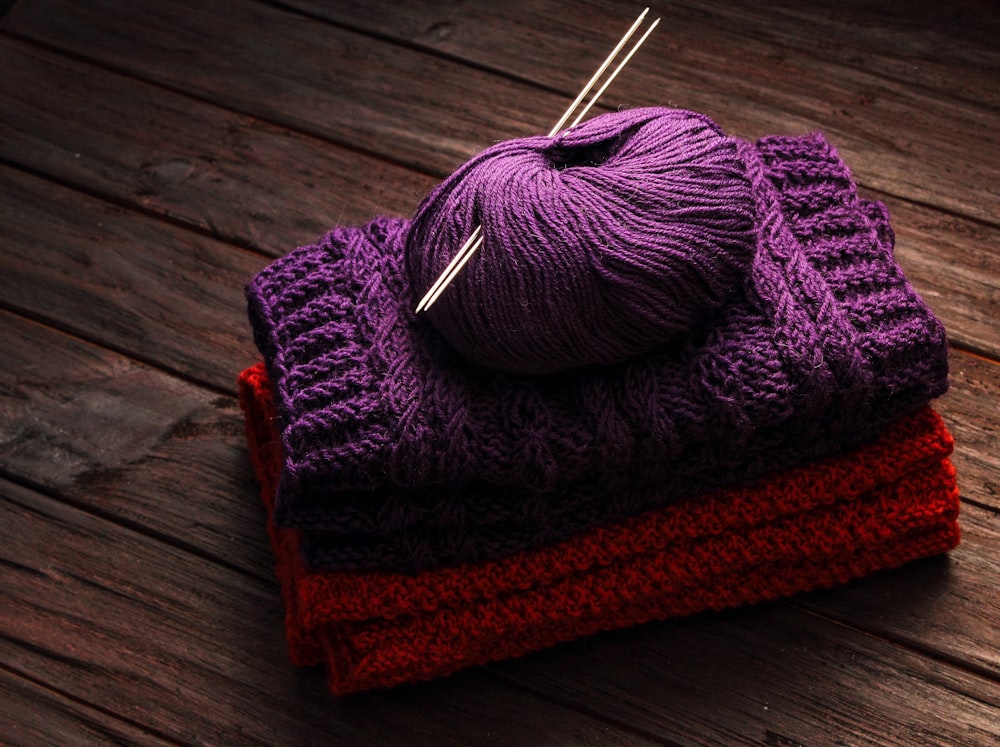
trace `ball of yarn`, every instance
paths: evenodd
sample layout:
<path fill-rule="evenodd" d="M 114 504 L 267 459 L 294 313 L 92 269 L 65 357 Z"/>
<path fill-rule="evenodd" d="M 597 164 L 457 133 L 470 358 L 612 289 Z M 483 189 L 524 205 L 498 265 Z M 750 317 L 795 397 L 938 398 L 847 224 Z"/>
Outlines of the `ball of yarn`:
<path fill-rule="evenodd" d="M 471 159 L 425 197 L 412 221 L 406 243 L 406 261 L 417 297 L 430 287 L 477 226 L 482 225 L 483 246 L 427 313 L 430 323 L 467 359 L 493 369 L 521 374 L 549 373 L 586 365 L 615 363 L 675 338 L 724 303 L 744 275 L 754 246 L 754 220 L 750 183 L 735 143 L 704 115 L 675 109 L 653 108 L 605 114 L 552 138 L 535 136 L 499 143 Z"/>

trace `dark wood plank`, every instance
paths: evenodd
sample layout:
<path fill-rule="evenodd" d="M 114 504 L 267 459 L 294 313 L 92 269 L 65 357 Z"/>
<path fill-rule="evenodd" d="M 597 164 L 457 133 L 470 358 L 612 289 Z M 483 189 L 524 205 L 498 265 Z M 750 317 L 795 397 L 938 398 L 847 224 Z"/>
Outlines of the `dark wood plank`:
<path fill-rule="evenodd" d="M 0 112 L 0 158 L 122 204 L 128 204 L 210 233 L 217 237 L 275 255 L 312 240 L 335 224 L 362 223 L 377 214 L 409 215 L 435 180 L 361 153 L 256 120 L 34 47 L 9 37 L 0 37 Z"/>
<path fill-rule="evenodd" d="M 736 0 L 716 0 L 712 3 L 651 0 L 651 15 L 662 15 L 675 44 L 667 48 L 674 54 L 683 54 L 694 28 L 710 27 L 726 32 L 723 38 L 748 35 L 773 50 L 787 48 L 806 53 L 832 65 L 855 67 L 914 86 L 922 87 L 995 107 L 1000 101 L 995 83 L 1000 67 L 1000 55 L 995 44 L 998 22 L 990 0 L 966 0 L 944 4 L 930 0 L 903 3 L 866 0 L 803 3 L 796 0 L 747 3 Z M 383 32 L 459 56 L 468 53 L 463 39 L 498 21 L 518 35 L 530 34 L 536 52 L 525 46 L 532 66 L 539 71 L 549 66 L 545 45 L 556 37 L 600 33 L 605 28 L 589 21 L 596 14 L 610 26 L 627 24 L 631 10 L 609 0 L 585 2 L 571 18 L 559 13 L 554 3 L 520 2 L 503 3 L 469 2 L 438 6 L 431 17 L 421 0 L 406 0 L 374 6 L 364 0 L 343 0 L 335 4 L 304 0 L 283 3 L 361 29 L 372 29 L 374 24 Z M 506 48 L 493 35 L 485 37 L 482 55 L 498 66 L 517 64 L 505 59 Z M 781 63 L 780 52 L 764 56 L 765 63 Z"/>
<path fill-rule="evenodd" d="M 53 322 L 76 333 L 223 389 L 232 390 L 237 367 L 256 356 L 245 314 L 244 284 L 268 259 L 30 175 L 0 165 L 0 221 L 4 226 L 3 251 L 0 255 L 0 304 Z"/>
<path fill-rule="evenodd" d="M 706 112 L 735 134 L 754 137 L 770 132 L 826 131 L 865 186 L 995 223 L 995 205 L 1000 195 L 1000 146 L 996 110 L 975 100 L 956 99 L 949 92 L 915 85 L 906 77 L 881 75 L 876 68 L 815 54 L 816 45 L 851 45 L 856 38 L 855 27 L 843 18 L 839 24 L 813 24 L 814 17 L 839 13 L 840 3 L 825 3 L 827 10 L 791 24 L 800 44 L 787 47 L 771 36 L 747 34 L 736 19 L 721 25 L 713 12 L 691 2 L 690 7 L 663 2 L 656 11 L 664 17 L 665 30 L 654 34 L 607 95 L 608 106 L 668 104 Z M 584 83 L 633 15 L 611 0 L 576 5 L 572 14 L 566 14 L 560 2 L 491 3 L 487 0 L 436 7 L 433 16 L 414 3 L 324 3 L 318 0 L 290 0 L 284 4 L 361 29 L 434 50 L 572 94 Z M 985 61 L 971 69 L 988 77 L 987 65 L 996 63 L 995 39 L 1000 30 L 996 13 L 980 13 L 980 27 L 968 43 Z M 970 66 L 957 64 L 949 68 L 953 78 L 963 79 Z M 909 14 L 909 3 L 889 3 L 895 15 Z M 932 27 L 938 20 L 933 13 L 923 23 Z M 758 13 L 769 17 L 770 9 L 763 5 Z M 986 85 L 995 93 L 995 77 Z"/>
<path fill-rule="evenodd" d="M 263 519 L 249 475 L 238 413 L 232 400 L 214 396 L 141 365 L 11 315 L 0 315 L 0 341 L 12 361 L 0 382 L 5 395 L 0 402 L 0 422 L 9 424 L 0 444 L 0 459 L 18 477 L 44 486 L 71 503 L 146 532 L 214 562 L 270 583 L 270 561 L 263 531 Z M 1000 643 L 994 635 L 997 601 L 990 589 L 1000 551 L 996 511 L 967 506 L 964 543 L 948 564 L 925 564 L 868 579 L 839 593 L 797 599 L 795 604 L 811 604 L 824 615 L 926 651 L 947 660 L 972 662 L 980 672 L 1000 674 Z M 978 415 L 1000 380 L 1000 366 L 957 353 L 963 363 L 956 375 L 970 379 L 968 388 L 960 380 L 941 404 L 953 429 Z M 998 472 L 989 462 L 999 453 L 994 432 L 990 440 L 959 442 L 959 468 L 963 490 L 978 500 L 987 500 L 988 483 Z M 85 404 L 95 400 L 116 417 L 94 419 Z M 159 396 L 161 412 L 147 413 L 143 398 Z M 780 650 L 782 639 L 779 635 L 772 644 Z M 787 698 L 787 692 L 765 696 Z M 72 452 L 72 462 L 60 455 Z"/>
<path fill-rule="evenodd" d="M 274 587 L 10 483 L 0 480 L 0 523 L 6 535 L 0 555 L 5 581 L 0 587 L 0 627 L 4 632 L 0 666 L 37 682 L 53 683 L 76 700 L 97 704 L 112 715 L 142 724 L 169 739 L 188 744 L 409 744 L 468 745 L 492 736 L 498 744 L 518 745 L 551 740 L 588 744 L 648 745 L 654 743 L 631 730 L 559 705 L 476 671 L 431 684 L 332 702 L 320 671 L 294 671 L 283 652 L 281 599 Z"/>
<path fill-rule="evenodd" d="M 1000 740 L 1000 685 L 892 645 L 875 637 L 856 635 L 837 624 L 776 604 L 720 614 L 704 615 L 607 634 L 541 652 L 530 659 L 496 665 L 496 670 L 565 704 L 612 715 L 671 742 L 721 746 L 737 744 L 772 745 L 965 745 L 980 747 Z"/>
<path fill-rule="evenodd" d="M 933 0 L 919 0 L 901 3 L 854 0 L 804 3 L 793 0 L 747 3 L 736 0 L 717 0 L 710 5 L 685 0 L 670 3 L 670 7 L 682 5 L 703 15 L 709 23 L 731 32 L 757 37 L 768 43 L 803 50 L 823 61 L 860 68 L 904 83 L 991 106 L 1000 105 L 1000 91 L 995 84 L 1000 70 L 1000 51 L 996 44 L 998 25 L 995 6 L 988 0 L 965 0 L 943 3 Z"/>
<path fill-rule="evenodd" d="M 257 498 L 246 453 L 242 417 L 234 397 L 223 397 L 96 346 L 10 314 L 0 313 L 0 337 L 7 351 L 0 377 L 0 462 L 5 472 L 61 495 L 66 500 L 130 526 L 139 527 L 174 544 L 272 582 L 272 563 L 263 526 L 264 514 Z M 234 363 L 231 379 L 234 391 L 238 363 Z"/>
<path fill-rule="evenodd" d="M 142 728 L 115 718 L 102 711 L 68 698 L 57 692 L 0 668 L 0 736 L 9 747 L 20 745 L 35 747 L 66 747 L 70 745 L 169 745 L 177 743 L 164 740 Z"/>
<path fill-rule="evenodd" d="M 495 139 L 544 130 L 562 108 L 554 97 L 459 64 L 449 63 L 276 10 L 244 4 L 230 13 L 224 28 L 215 23 L 211 9 L 193 1 L 174 3 L 152 15 L 123 0 L 81 4 L 66 0 L 59 2 L 23 2 L 4 21 L 7 29 L 214 99 L 245 111 L 391 153 L 406 163 L 440 174 Z M 730 131 L 747 136 L 821 128 L 829 132 L 865 185 L 991 222 L 1000 182 L 995 114 L 990 108 L 942 97 L 853 67 L 834 66 L 807 53 L 724 31 L 695 16 L 670 18 L 670 34 L 655 35 L 609 94 L 608 105 L 672 104 L 711 113 Z M 303 2 L 298 7 L 434 49 L 572 94 L 587 78 L 615 36 L 608 31 L 627 25 L 618 5 L 582 6 L 570 18 L 554 4 L 536 3 L 520 8 L 501 3 L 436 8 L 431 17 L 423 10 L 420 37 L 395 31 L 400 8 L 388 3 L 378 7 Z M 177 39 L 185 40 L 185 55 L 170 52 Z M 264 27 L 270 32 L 263 41 L 250 30 Z M 142 41 L 130 32 L 136 26 L 144 29 Z M 971 140 L 979 146 L 972 152 L 963 144 Z"/>
<path fill-rule="evenodd" d="M 219 7 L 194 0 L 165 3 L 153 8 L 122 0 L 91 2 L 49 0 L 19 3 L 3 20 L 0 28 L 265 119 L 378 154 L 420 170 L 442 175 L 491 142 L 549 127 L 562 98 L 533 87 L 291 13 L 250 2 L 227 4 L 221 23 Z"/>

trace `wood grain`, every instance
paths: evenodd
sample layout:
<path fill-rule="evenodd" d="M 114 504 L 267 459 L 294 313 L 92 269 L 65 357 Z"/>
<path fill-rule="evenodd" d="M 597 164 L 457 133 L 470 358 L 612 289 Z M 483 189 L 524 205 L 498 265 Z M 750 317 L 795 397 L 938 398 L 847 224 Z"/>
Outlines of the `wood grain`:
<path fill-rule="evenodd" d="M 961 354 L 953 351 L 950 362 L 951 388 L 947 395 L 937 402 L 936 406 L 945 419 L 956 440 L 956 452 L 953 457 L 958 473 L 959 485 L 964 497 L 1000 512 L 1000 405 L 1000 364 L 975 356 Z"/>
<path fill-rule="evenodd" d="M 120 204 L 126 204 L 200 230 L 221 239 L 277 256 L 312 240 L 336 224 L 361 224 L 377 214 L 409 215 L 436 180 L 367 155 L 244 116 L 39 49 L 9 37 L 0 37 L 0 112 L 0 158 Z"/>
<path fill-rule="evenodd" d="M 83 2 L 47 0 L 17 4 L 3 21 L 0 30 L 28 38 L 254 116 L 361 150 L 392 155 L 394 161 L 441 177 L 489 143 L 550 127 L 562 102 L 559 96 L 463 65 L 250 1 L 225 6 L 226 23 L 220 23 L 218 6 L 196 0 L 181 0 L 151 8 L 122 0 Z"/>
<path fill-rule="evenodd" d="M 243 6 L 224 31 L 210 26 L 205 11 L 179 3 L 147 22 L 150 35 L 182 32 L 192 40 L 184 55 L 155 56 L 161 44 L 140 56 L 123 30 L 136 22 L 128 3 L 106 4 L 86 12 L 67 0 L 57 13 L 32 13 L 41 3 L 20 5 L 6 22 L 8 29 L 120 67 L 127 59 L 137 73 L 229 103 L 239 109 L 273 118 L 272 96 L 249 97 L 235 85 L 233 59 L 252 66 L 254 80 L 269 81 L 279 74 L 269 62 L 280 58 L 287 80 L 279 90 L 301 94 L 277 116 L 313 131 L 324 128 L 321 106 L 331 95 L 318 57 L 338 80 L 351 108 L 364 101 L 375 106 L 325 120 L 336 136 L 361 144 L 373 141 L 411 164 L 441 172 L 443 154 L 446 171 L 493 139 L 543 130 L 562 107 L 554 104 L 538 109 L 538 92 L 520 85 L 520 96 L 492 96 L 506 81 L 494 79 L 489 99 L 476 93 L 484 84 L 480 71 L 383 45 L 372 46 L 338 28 L 251 5 Z M 829 131 L 865 185 L 992 221 L 1000 166 L 990 112 L 968 104 L 957 104 L 852 67 L 843 67 L 833 76 L 809 54 L 768 46 L 749 37 L 730 37 L 700 19 L 673 18 L 669 41 L 655 36 L 611 94 L 608 104 L 672 104 L 709 112 L 733 132 L 747 136 L 822 128 Z M 592 7 L 568 22 L 556 6 L 534 3 L 521 15 L 505 3 L 477 9 L 454 5 L 428 26 L 450 40 L 443 48 L 434 39 L 398 37 L 561 90 L 570 96 L 588 76 L 600 56 L 591 50 L 609 47 L 606 29 L 623 25 L 617 6 Z M 400 11 L 396 4 L 379 7 L 303 3 L 303 8 L 341 20 L 357 7 L 350 19 L 370 31 L 391 36 Z M 242 46 L 249 34 L 238 33 L 239 26 L 271 28 L 293 55 L 281 48 L 250 52 Z M 424 91 L 422 82 L 432 76 L 465 105 L 461 114 Z M 411 150 L 423 131 L 446 135 L 420 156 Z M 533 115 L 536 126 L 510 130 L 508 118 L 513 110 Z M 958 134 L 981 144 L 981 158 L 955 144 Z M 482 118 L 460 138 L 450 137 L 471 114 Z M 373 132 L 340 129 L 359 117 L 372 124 Z M 907 122 L 902 131 L 877 130 L 879 122 Z M 479 146 L 457 148 L 460 159 L 449 158 L 460 141 L 477 142 Z M 426 115 L 437 104 L 437 125 L 428 128 Z M 420 105 L 424 119 L 411 119 L 410 102 Z M 483 35 L 477 31 L 488 27 L 505 29 L 506 34 Z M 669 90 L 668 101 L 650 91 Z M 379 120 L 391 111 L 394 125 Z M 971 181 L 980 187 L 973 191 L 963 188 Z"/>
<path fill-rule="evenodd" d="M 943 4 L 934 0 L 919 0 L 901 5 L 870 0 L 804 3 L 791 0 L 754 4 L 730 0 L 717 0 L 709 5 L 683 0 L 660 6 L 666 12 L 680 4 L 704 15 L 707 21 L 730 32 L 759 38 L 769 44 L 797 49 L 827 63 L 859 68 L 916 88 L 928 88 L 940 94 L 994 107 L 1000 104 L 1000 92 L 995 83 L 1000 70 L 1000 51 L 995 43 L 998 23 L 994 6 L 987 0 L 963 0 Z"/>
<path fill-rule="evenodd" d="M 64 500 L 222 564 L 273 583 L 272 562 L 263 529 L 264 513 L 256 494 L 246 450 L 241 414 L 234 397 L 224 397 L 109 351 L 11 314 L 0 313 L 0 339 L 10 355 L 0 377 L 0 461 L 6 474 L 62 496 Z M 235 365 L 230 386 L 235 389 Z"/>
<path fill-rule="evenodd" d="M 840 626 L 775 604 L 751 609 L 655 624 L 581 641 L 537 654 L 532 661 L 513 661 L 497 666 L 507 676 L 565 704 L 607 710 L 667 742 L 713 745 L 752 744 L 804 745 L 823 744 L 874 745 L 986 745 L 998 739 L 998 685 L 904 650 L 891 650 L 890 644 L 873 637 L 851 635 Z M 713 672 L 707 680 L 692 674 L 699 671 Z M 669 706 L 662 703 L 662 693 L 669 693 Z M 715 720 L 702 716 L 715 709 Z M 600 697 L 593 697 L 593 687 L 599 687 Z"/>
<path fill-rule="evenodd" d="M 35 747 L 66 747 L 70 745 L 139 745 L 160 746 L 177 744 L 162 739 L 145 728 L 114 718 L 101 710 L 71 699 L 55 691 L 0 668 L 0 725 L 7 725 L 0 733 L 10 745 L 31 745 Z"/>
<path fill-rule="evenodd" d="M 46 320 L 80 335 L 222 389 L 232 389 L 236 366 L 256 356 L 245 314 L 244 284 L 269 261 L 264 257 L 182 229 L 30 175 L 0 166 L 0 221 L 5 227 L 4 250 L 0 258 L 0 304 Z"/>
<path fill-rule="evenodd" d="M 959 518 L 963 533 L 962 543 L 945 558 L 936 558 L 911 564 L 895 571 L 882 573 L 835 590 L 796 597 L 796 605 L 887 639 L 960 665 L 1000 682 L 1000 649 L 997 622 L 1000 617 L 1000 598 L 996 593 L 995 579 L 1000 575 L 1000 513 L 966 503 Z"/>
<path fill-rule="evenodd" d="M 962 0 L 945 4 L 931 0 L 919 0 L 904 4 L 866 0 L 805 3 L 789 0 L 750 4 L 736 0 L 715 0 L 711 3 L 682 0 L 650 0 L 651 17 L 664 17 L 664 32 L 674 37 L 697 22 L 726 31 L 722 38 L 749 36 L 774 49 L 788 48 L 798 50 L 834 66 L 857 67 L 901 82 L 992 106 L 1000 101 L 994 78 L 1000 70 L 1000 56 L 995 43 L 998 21 L 989 0 Z M 432 15 L 420 0 L 373 3 L 362 0 L 342 0 L 335 4 L 306 0 L 286 0 L 272 4 L 291 7 L 359 29 L 374 29 L 461 57 L 467 55 L 467 38 L 480 35 L 480 54 L 501 69 L 518 63 L 504 58 L 512 36 L 528 40 L 521 51 L 538 74 L 559 75 L 547 61 L 550 45 L 560 43 L 560 38 L 586 38 L 596 44 L 611 27 L 627 26 L 632 11 L 610 0 L 592 0 L 576 4 L 575 14 L 560 13 L 558 4 L 517 1 L 500 4 L 481 1 L 438 4 Z M 482 31 L 498 27 L 507 33 L 489 34 Z M 608 23 L 605 27 L 594 23 L 594 19 Z M 708 42 L 717 34 L 705 33 Z"/>

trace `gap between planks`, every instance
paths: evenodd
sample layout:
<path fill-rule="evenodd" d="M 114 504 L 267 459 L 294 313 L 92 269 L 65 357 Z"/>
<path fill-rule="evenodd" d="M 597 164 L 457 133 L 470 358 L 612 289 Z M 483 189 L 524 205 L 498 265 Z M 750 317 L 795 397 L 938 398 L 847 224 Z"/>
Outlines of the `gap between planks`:
<path fill-rule="evenodd" d="M 78 735 L 70 731 L 74 726 L 79 731 L 80 724 L 73 721 L 82 722 L 92 734 L 87 735 L 87 744 L 121 744 L 172 745 L 176 747 L 193 747 L 193 743 L 177 741 L 162 732 L 116 713 L 110 709 L 63 691 L 52 684 L 18 671 L 0 663 L 0 692 L 6 691 L 0 709 L 9 708 L 8 716 L 10 723 L 17 724 L 16 720 L 35 715 L 30 705 L 22 701 L 29 699 L 47 701 L 39 717 L 45 724 L 18 723 L 16 738 L 33 736 L 32 744 L 56 744 L 73 742 Z M 4 681 L 15 680 L 8 686 Z M 33 738 L 43 738 L 36 743 Z"/>

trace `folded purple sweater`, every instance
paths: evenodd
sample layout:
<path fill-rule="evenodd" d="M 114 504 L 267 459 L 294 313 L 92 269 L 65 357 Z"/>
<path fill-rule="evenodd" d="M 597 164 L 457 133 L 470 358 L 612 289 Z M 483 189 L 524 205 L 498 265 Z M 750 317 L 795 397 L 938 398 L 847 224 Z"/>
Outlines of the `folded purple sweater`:
<path fill-rule="evenodd" d="M 769 472 L 858 446 L 875 438 L 888 423 L 915 412 L 948 388 L 945 331 L 908 283 L 892 256 L 893 235 L 883 205 L 859 199 L 847 168 L 823 136 L 769 137 L 752 144 L 733 140 L 735 152 L 744 165 L 754 204 L 753 244 L 746 268 L 722 304 L 657 347 L 618 363 L 537 376 L 509 375 L 466 362 L 413 307 L 424 288 L 411 287 L 404 249 L 411 223 L 382 217 L 361 228 L 336 227 L 316 245 L 299 248 L 265 268 L 247 287 L 251 323 L 273 383 L 285 460 L 274 515 L 278 525 L 304 528 L 304 551 L 310 563 L 331 568 L 380 567 L 406 570 L 499 556 L 570 536 L 586 528 L 730 484 L 745 484 Z"/>

